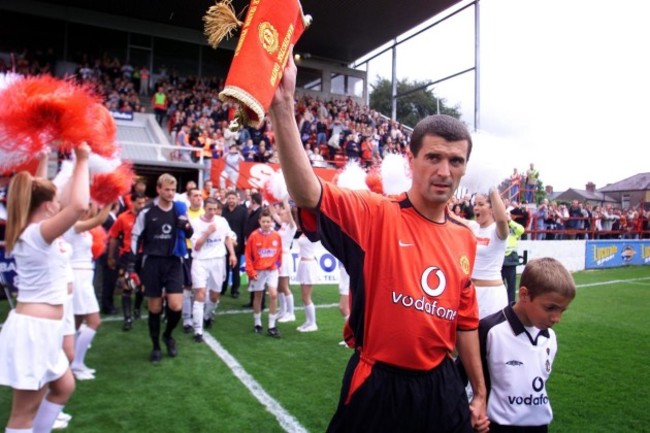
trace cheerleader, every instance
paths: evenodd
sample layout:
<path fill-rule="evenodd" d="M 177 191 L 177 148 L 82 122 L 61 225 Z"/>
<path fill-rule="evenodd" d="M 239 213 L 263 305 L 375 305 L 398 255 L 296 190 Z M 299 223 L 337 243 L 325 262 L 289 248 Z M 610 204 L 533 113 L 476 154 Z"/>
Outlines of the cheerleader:
<path fill-rule="evenodd" d="M 492 188 L 488 194 L 476 194 L 473 210 L 477 221 L 470 221 L 470 225 L 477 239 L 477 247 L 475 264 L 472 276 L 476 291 L 476 296 L 479 308 L 479 319 L 500 310 L 508 305 L 507 289 L 501 276 L 501 269 L 504 258 L 507 238 L 509 233 L 508 218 L 504 203 L 497 188 Z"/>
<path fill-rule="evenodd" d="M 301 287 L 301 292 L 306 318 L 304 323 L 296 329 L 300 332 L 313 332 L 318 330 L 315 307 L 311 299 L 312 288 L 314 284 L 318 283 L 318 265 L 316 261 L 315 254 L 317 244 L 310 241 L 304 233 L 298 238 L 298 242 L 300 253 L 300 258 L 297 271 L 297 279 Z"/>
<path fill-rule="evenodd" d="M 94 265 L 92 251 L 93 237 L 90 230 L 100 225 L 106 220 L 112 205 L 106 205 L 98 213 L 95 205 L 92 205 L 77 223 L 65 233 L 63 237 L 72 247 L 71 265 L 74 272 L 73 309 L 76 337 L 74 348 L 74 356 L 71 366 L 71 370 L 77 380 L 89 380 L 94 379 L 94 369 L 88 368 L 85 364 L 85 356 L 101 324 L 100 311 L 93 284 L 94 276 Z M 81 325 L 85 322 L 85 326 Z"/>
<path fill-rule="evenodd" d="M 283 323 L 296 321 L 294 310 L 294 298 L 290 288 L 290 278 L 293 265 L 293 259 L 291 251 L 291 246 L 297 230 L 297 227 L 293 217 L 291 208 L 287 197 L 280 207 L 279 211 L 275 206 L 270 206 L 269 208 L 276 223 L 280 225 L 278 232 L 282 240 L 282 264 L 279 270 L 278 287 L 278 301 L 279 305 L 278 322 Z"/>
<path fill-rule="evenodd" d="M 26 172 L 20 172 L 11 181 L 8 193 L 8 216 L 6 228 L 5 249 L 16 261 L 18 296 L 15 310 L 11 311 L 0 333 L 0 385 L 10 386 L 13 390 L 11 412 L 5 432 L 50 432 L 55 420 L 74 391 L 75 382 L 63 349 L 63 305 L 72 288 L 69 283 L 69 261 L 72 253 L 71 247 L 60 237 L 74 225 L 87 209 L 89 201 L 88 146 L 84 144 L 75 149 L 76 161 L 70 183 L 69 202 L 61 206 L 55 185 L 47 179 L 32 176 Z"/>

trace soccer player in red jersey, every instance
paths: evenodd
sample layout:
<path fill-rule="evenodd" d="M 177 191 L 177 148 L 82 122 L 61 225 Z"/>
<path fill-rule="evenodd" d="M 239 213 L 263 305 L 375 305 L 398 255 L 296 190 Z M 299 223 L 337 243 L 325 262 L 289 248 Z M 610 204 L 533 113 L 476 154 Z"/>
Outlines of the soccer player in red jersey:
<path fill-rule="evenodd" d="M 486 390 L 482 372 L 478 339 L 478 310 L 471 276 L 476 249 L 476 240 L 468 228 L 449 217 L 446 205 L 464 175 L 471 150 L 471 137 L 462 122 L 448 116 L 428 116 L 417 124 L 411 138 L 409 160 L 413 181 L 410 190 L 396 197 L 384 197 L 370 192 L 350 191 L 320 180 L 314 173 L 302 146 L 294 115 L 296 68 L 291 57 L 270 109 L 281 164 L 289 192 L 299 208 L 303 229 L 314 239 L 318 238 L 344 265 L 350 275 L 351 312 L 346 330 L 353 334 L 345 339 L 354 343 L 355 351 L 346 369 L 338 407 L 327 432 L 486 432 L 489 427 L 486 411 Z M 458 351 L 473 389 L 474 397 L 469 404 L 461 381 L 451 357 L 454 347 Z"/>

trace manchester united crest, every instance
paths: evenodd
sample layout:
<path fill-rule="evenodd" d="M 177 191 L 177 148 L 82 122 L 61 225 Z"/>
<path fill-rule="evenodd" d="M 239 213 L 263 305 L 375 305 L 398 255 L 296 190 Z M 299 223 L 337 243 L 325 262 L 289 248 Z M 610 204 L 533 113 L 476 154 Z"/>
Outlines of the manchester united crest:
<path fill-rule="evenodd" d="M 467 256 L 462 256 L 460 259 L 460 265 L 462 270 L 465 275 L 469 275 L 470 273 L 470 262 Z"/>
<path fill-rule="evenodd" d="M 266 21 L 259 24 L 258 29 L 259 39 L 262 46 L 268 53 L 272 55 L 278 50 L 279 44 L 278 32 L 277 31 L 272 24 Z"/>

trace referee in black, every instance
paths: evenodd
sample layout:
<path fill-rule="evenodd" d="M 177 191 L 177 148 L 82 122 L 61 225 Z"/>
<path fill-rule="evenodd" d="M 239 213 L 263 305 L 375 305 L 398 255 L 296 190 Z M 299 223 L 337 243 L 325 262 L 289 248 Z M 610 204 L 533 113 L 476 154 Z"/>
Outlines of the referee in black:
<path fill-rule="evenodd" d="M 185 203 L 173 201 L 178 181 L 171 175 L 166 173 L 157 178 L 157 199 L 138 214 L 132 232 L 132 251 L 138 251 L 138 244 L 142 243 L 143 261 L 140 277 L 144 287 L 144 294 L 148 299 L 149 318 L 148 322 L 150 334 L 153 344 L 150 360 L 154 365 L 161 362 L 160 334 L 163 288 L 166 295 L 166 327 L 162 337 L 170 357 L 177 356 L 176 343 L 172 336 L 172 332 L 180 321 L 183 297 L 183 276 L 182 263 L 187 252 L 185 239 L 191 237 L 193 231 L 187 217 L 187 208 Z"/>

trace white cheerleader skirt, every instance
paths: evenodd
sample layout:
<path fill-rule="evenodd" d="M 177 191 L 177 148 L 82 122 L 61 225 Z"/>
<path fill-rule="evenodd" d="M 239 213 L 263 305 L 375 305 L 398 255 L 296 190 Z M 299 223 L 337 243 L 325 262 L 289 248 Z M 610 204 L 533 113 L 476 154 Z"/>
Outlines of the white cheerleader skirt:
<path fill-rule="evenodd" d="M 99 306 L 93 284 L 94 274 L 94 270 L 88 269 L 74 269 L 74 282 L 73 301 L 74 315 L 85 315 L 99 312 Z"/>
<path fill-rule="evenodd" d="M 487 316 L 503 309 L 508 305 L 507 291 L 504 284 L 497 286 L 475 286 L 477 300 L 479 311 L 479 320 Z"/>
<path fill-rule="evenodd" d="M 63 323 L 63 336 L 76 335 L 76 329 L 74 313 L 73 300 L 74 295 L 71 293 L 66 296 L 66 299 L 63 305 L 64 306 Z"/>
<path fill-rule="evenodd" d="M 279 277 L 290 277 L 293 269 L 293 258 L 292 253 L 288 252 L 282 254 L 282 262 L 280 268 L 278 269 L 279 273 Z"/>
<path fill-rule="evenodd" d="M 0 333 L 0 384 L 21 390 L 39 390 L 48 383 L 59 379 L 67 370 L 69 362 L 62 348 L 63 340 L 63 321 L 35 317 L 21 314 L 11 311 Z"/>
<path fill-rule="evenodd" d="M 349 296 L 350 282 L 350 277 L 349 275 L 343 266 L 340 266 L 339 289 L 339 294 L 342 296 Z"/>
<path fill-rule="evenodd" d="M 297 270 L 296 279 L 299 284 L 313 285 L 319 283 L 318 278 L 318 265 L 315 259 L 310 259 L 306 260 L 301 258 L 299 262 Z"/>

